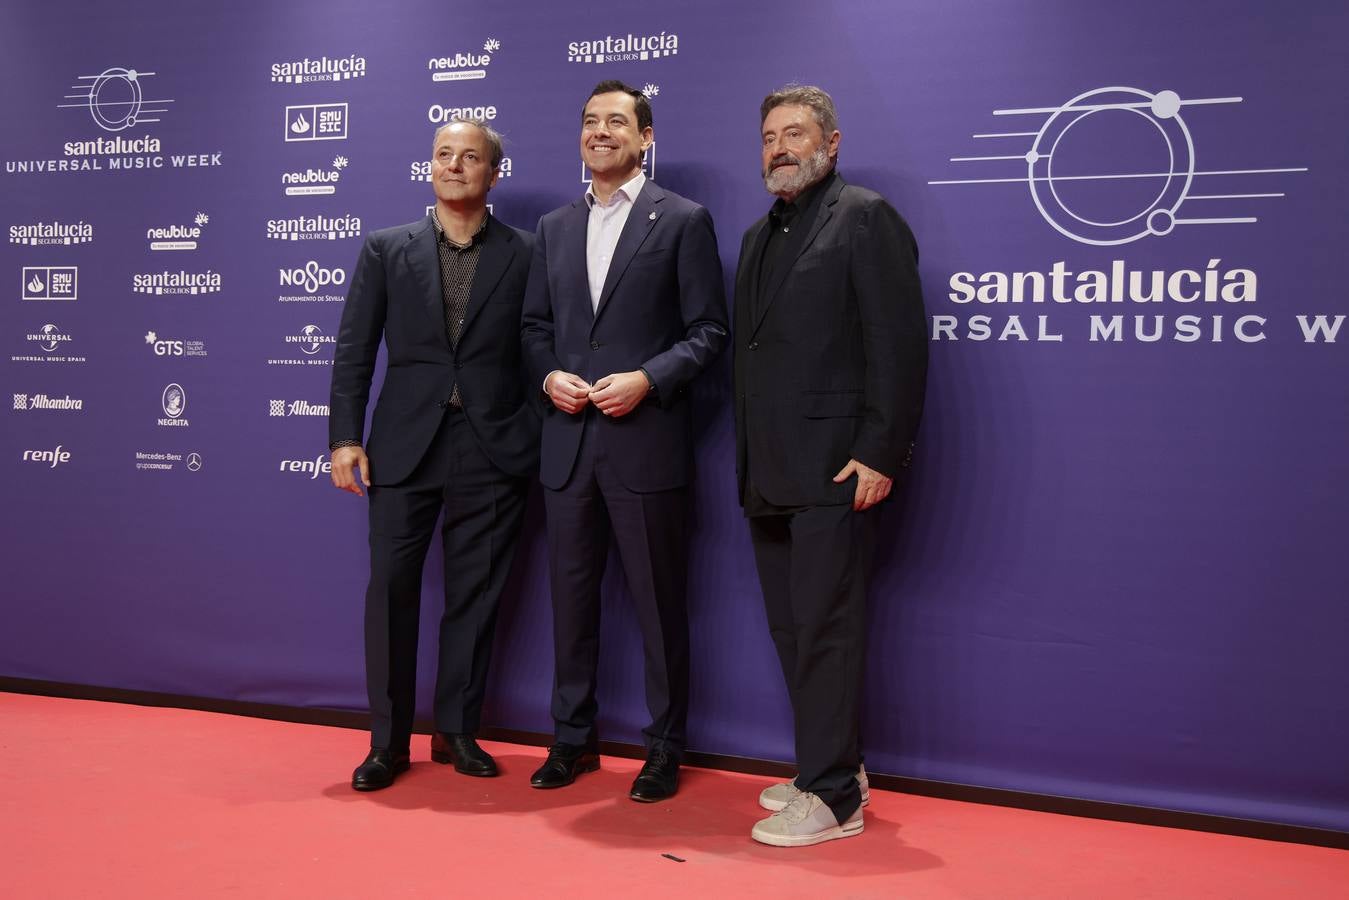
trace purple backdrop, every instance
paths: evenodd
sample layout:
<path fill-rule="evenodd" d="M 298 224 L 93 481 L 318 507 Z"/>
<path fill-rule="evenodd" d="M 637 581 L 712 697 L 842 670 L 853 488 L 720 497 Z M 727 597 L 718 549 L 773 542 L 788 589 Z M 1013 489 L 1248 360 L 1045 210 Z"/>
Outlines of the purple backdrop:
<path fill-rule="evenodd" d="M 582 191 L 577 112 L 594 81 L 617 76 L 651 92 L 656 122 L 655 178 L 713 211 L 729 282 L 741 233 L 770 203 L 757 178 L 757 102 L 788 79 L 824 84 L 840 104 L 844 176 L 887 194 L 917 232 L 933 339 L 928 411 L 906 502 L 890 509 L 873 601 L 865 728 L 869 768 L 882 772 L 1349 830 L 1349 621 L 1342 546 L 1349 529 L 1349 330 L 1337 266 L 1346 237 L 1345 5 L 1319 0 L 1276 15 L 1266 3 L 791 3 L 592 4 L 585 15 L 535 0 L 489 10 L 410 1 L 390 11 L 348 2 L 212 5 L 82 2 L 7 5 L 0 18 L 5 127 L 0 130 L 0 273 L 4 387 L 15 398 L 3 424 L 5 593 L 0 675 L 306 706 L 363 709 L 360 624 L 365 567 L 365 504 L 331 488 L 322 470 L 331 342 L 361 232 L 421 216 L 432 195 L 418 168 L 445 111 L 479 107 L 507 137 L 511 169 L 492 196 L 496 215 L 522 228 Z M 698 386 L 699 470 L 691 603 L 695 653 L 692 743 L 697 750 L 790 760 L 789 717 L 734 494 L 726 360 Z M 546 732 L 551 660 L 541 521 L 537 502 L 501 623 L 487 718 L 496 725 Z M 601 711 L 603 737 L 636 742 L 643 719 L 639 643 L 618 572 L 606 585 Z M 428 598 L 435 598 L 441 561 L 428 565 Z"/>

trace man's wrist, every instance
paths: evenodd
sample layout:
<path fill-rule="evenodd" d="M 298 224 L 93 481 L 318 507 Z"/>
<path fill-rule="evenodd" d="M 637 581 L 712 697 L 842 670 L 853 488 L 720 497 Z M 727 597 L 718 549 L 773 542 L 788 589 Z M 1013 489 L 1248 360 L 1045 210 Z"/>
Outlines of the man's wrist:
<path fill-rule="evenodd" d="M 643 367 L 639 367 L 638 371 L 645 377 L 648 385 L 648 395 L 654 395 L 657 393 L 657 386 L 655 380 L 647 370 Z"/>
<path fill-rule="evenodd" d="M 334 452 L 339 449 L 346 447 L 362 447 L 361 441 L 352 439 L 344 439 L 330 442 L 329 447 L 330 452 Z"/>

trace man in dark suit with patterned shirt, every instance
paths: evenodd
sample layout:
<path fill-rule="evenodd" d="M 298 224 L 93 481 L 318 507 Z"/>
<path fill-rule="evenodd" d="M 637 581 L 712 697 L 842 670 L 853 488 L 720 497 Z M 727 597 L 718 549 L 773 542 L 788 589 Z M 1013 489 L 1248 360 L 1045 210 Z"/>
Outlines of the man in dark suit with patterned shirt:
<path fill-rule="evenodd" d="M 501 137 L 484 123 L 456 118 L 435 132 L 431 174 L 436 197 L 435 211 L 416 222 L 371 233 L 363 246 L 346 301 L 334 359 L 329 424 L 333 485 L 359 495 L 369 488 L 371 571 L 365 610 L 366 678 L 372 717 L 370 753 L 353 774 L 352 788 L 368 791 L 388 787 L 410 764 L 422 565 L 442 509 L 446 605 L 440 623 L 431 757 L 467 775 L 496 776 L 496 763 L 476 742 L 499 597 L 512 562 L 530 479 L 537 470 L 539 424 L 520 356 L 519 323 L 534 237 L 500 223 L 487 211 L 486 195 L 496 182 L 502 154 Z M 363 439 L 366 408 L 381 335 L 387 349 L 387 371 L 366 443 Z"/>

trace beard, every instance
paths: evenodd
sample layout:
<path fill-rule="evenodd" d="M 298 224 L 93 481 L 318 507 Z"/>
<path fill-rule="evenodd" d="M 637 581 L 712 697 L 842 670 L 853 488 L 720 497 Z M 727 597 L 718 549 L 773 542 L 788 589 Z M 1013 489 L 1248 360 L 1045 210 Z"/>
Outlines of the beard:
<path fill-rule="evenodd" d="M 811 155 L 803 160 L 789 154 L 784 154 L 771 161 L 770 166 L 764 173 L 764 183 L 768 192 L 775 195 L 798 195 L 807 188 L 824 177 L 829 171 L 830 161 L 825 145 L 821 143 Z M 796 163 L 795 171 L 789 172 L 778 166 L 785 163 Z"/>

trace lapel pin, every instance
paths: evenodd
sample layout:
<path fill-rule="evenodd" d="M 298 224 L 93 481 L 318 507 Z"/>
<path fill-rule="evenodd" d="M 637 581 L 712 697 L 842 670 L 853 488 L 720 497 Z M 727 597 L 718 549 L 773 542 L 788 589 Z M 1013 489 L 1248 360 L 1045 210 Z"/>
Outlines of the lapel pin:
<path fill-rule="evenodd" d="M 656 211 L 655 213 L 654 211 L 649 214 L 649 219 L 654 221 L 657 217 Z"/>

